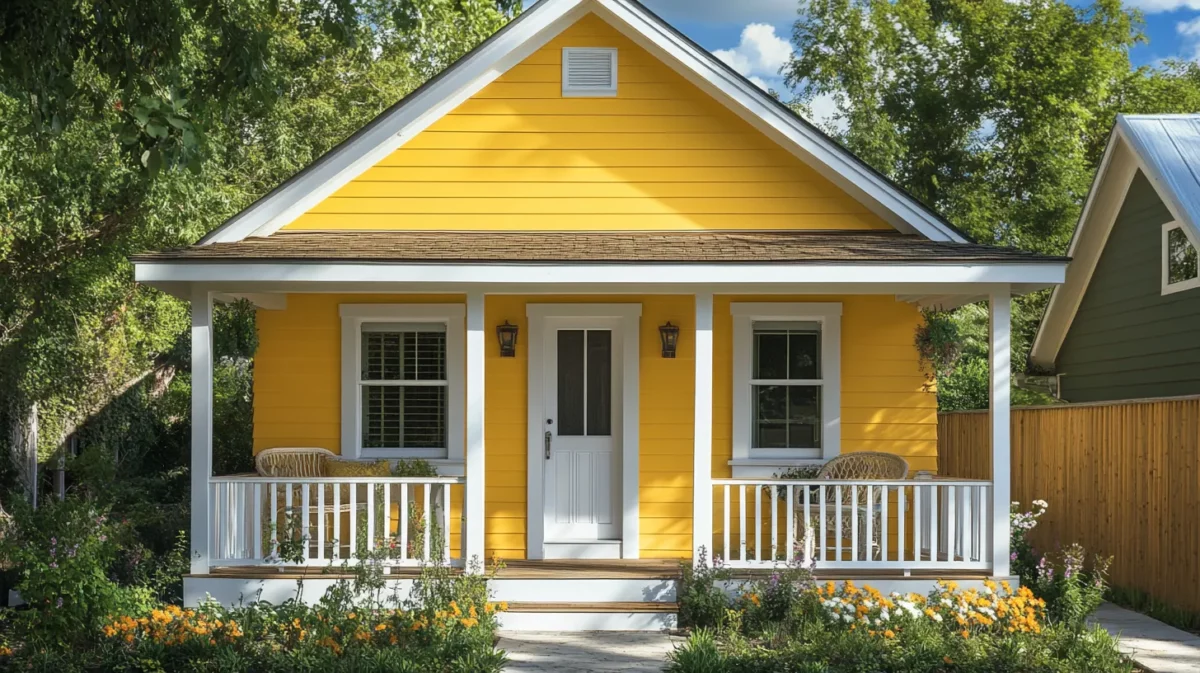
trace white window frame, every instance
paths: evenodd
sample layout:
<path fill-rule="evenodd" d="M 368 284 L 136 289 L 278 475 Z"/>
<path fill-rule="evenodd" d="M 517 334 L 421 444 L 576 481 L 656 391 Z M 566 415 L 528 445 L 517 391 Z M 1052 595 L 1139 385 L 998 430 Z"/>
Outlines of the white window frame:
<path fill-rule="evenodd" d="M 343 456 L 361 459 L 388 459 L 421 458 L 437 465 L 441 474 L 451 474 L 454 466 L 461 466 L 464 458 L 465 428 L 465 306 L 461 304 L 343 304 L 339 308 L 342 324 L 341 368 L 342 374 L 341 452 Z M 442 323 L 446 329 L 447 444 L 444 455 L 440 449 L 362 448 L 361 417 L 361 325 L 368 322 L 425 323 Z"/>
<path fill-rule="evenodd" d="M 616 48 L 594 47 L 563 47 L 561 57 L 561 93 L 563 97 L 617 97 L 618 81 L 618 57 Z M 608 88 L 594 88 L 582 87 L 574 88 L 568 86 L 568 59 L 566 55 L 570 52 L 607 52 L 610 56 L 612 72 L 612 86 Z"/>
<path fill-rule="evenodd" d="M 1200 277 L 1174 283 L 1169 283 L 1169 233 L 1176 229 L 1182 230 L 1186 239 L 1200 255 L 1200 244 L 1185 225 L 1178 221 L 1172 221 L 1162 225 L 1161 248 L 1161 294 L 1165 295 L 1200 287 Z"/>
<path fill-rule="evenodd" d="M 799 465 L 820 464 L 840 454 L 841 384 L 841 303 L 733 302 L 730 309 L 733 318 L 732 461 L 735 477 L 769 476 L 780 469 Z M 753 424 L 752 414 L 753 326 L 755 322 L 818 322 L 821 327 L 821 378 L 807 383 L 821 386 L 822 437 L 820 449 L 768 449 L 751 447 Z"/>

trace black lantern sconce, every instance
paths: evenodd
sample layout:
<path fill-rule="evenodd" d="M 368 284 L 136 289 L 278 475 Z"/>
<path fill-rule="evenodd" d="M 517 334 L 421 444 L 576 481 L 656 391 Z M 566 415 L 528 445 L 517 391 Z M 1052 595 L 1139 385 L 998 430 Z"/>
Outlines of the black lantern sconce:
<path fill-rule="evenodd" d="M 504 324 L 497 327 L 497 334 L 500 352 L 501 357 L 515 357 L 518 332 L 518 326 L 510 324 L 506 319 Z"/>
<path fill-rule="evenodd" d="M 662 357 L 674 359 L 676 355 L 679 333 L 680 330 L 678 326 L 672 325 L 669 320 L 666 324 L 659 327 L 662 351 Z"/>

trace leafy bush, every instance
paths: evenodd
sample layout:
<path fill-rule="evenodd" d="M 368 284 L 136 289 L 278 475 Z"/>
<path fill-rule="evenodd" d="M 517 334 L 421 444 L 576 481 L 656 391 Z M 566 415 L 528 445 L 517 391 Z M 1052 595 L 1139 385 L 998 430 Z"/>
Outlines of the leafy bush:
<path fill-rule="evenodd" d="M 1034 673 L 1125 673 L 1133 670 L 1117 651 L 1114 639 L 1101 629 L 1077 630 L 1047 620 L 1046 604 L 1025 587 L 1013 592 L 1006 585 L 987 582 L 982 590 L 961 590 L 953 583 L 943 583 L 926 597 L 914 594 L 885 596 L 867 586 L 861 589 L 848 582 L 840 587 L 833 584 L 802 590 L 792 609 L 807 611 L 806 619 L 791 618 L 778 630 L 767 628 L 756 637 L 749 611 L 762 608 L 763 599 L 745 598 L 726 620 L 726 631 L 696 630 L 685 644 L 670 655 L 670 670 L 677 673 L 798 671 L 816 673 L 852 673 L 884 671 L 927 673 L 1020 671 Z"/>
<path fill-rule="evenodd" d="M 699 561 L 694 565 L 688 561 L 681 563 L 681 577 L 678 588 L 679 604 L 679 621 L 682 627 L 714 627 L 721 623 L 730 604 L 730 598 L 720 583 L 729 581 L 732 575 L 728 569 L 724 567 L 720 557 L 714 557 L 711 567 L 708 562 L 707 548 L 702 546 L 699 553 Z"/>
<path fill-rule="evenodd" d="M 0 559 L 16 572 L 15 587 L 28 607 L 13 616 L 12 631 L 15 638 L 39 646 L 73 647 L 98 630 L 107 616 L 116 612 L 142 609 L 154 601 L 154 586 L 126 587 L 113 580 L 123 544 L 133 538 L 129 526 L 112 521 L 105 511 L 82 499 L 69 499 L 62 502 L 51 500 L 35 510 L 23 501 L 13 501 L 12 519 L 6 527 L 0 546 Z"/>
<path fill-rule="evenodd" d="M 1066 548 L 1056 555 L 1043 557 L 1038 566 L 1035 586 L 1039 594 L 1045 597 L 1049 607 L 1050 618 L 1071 629 L 1080 630 L 1085 627 L 1087 617 L 1095 611 L 1104 600 L 1107 586 L 1106 578 L 1111 559 L 1095 556 L 1091 571 L 1085 573 L 1084 564 L 1085 551 L 1081 545 L 1075 544 Z"/>

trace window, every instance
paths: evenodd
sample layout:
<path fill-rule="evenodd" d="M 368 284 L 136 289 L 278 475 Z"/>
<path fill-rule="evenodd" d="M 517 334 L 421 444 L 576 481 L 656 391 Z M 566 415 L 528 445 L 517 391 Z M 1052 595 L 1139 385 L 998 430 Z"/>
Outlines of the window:
<path fill-rule="evenodd" d="M 617 50 L 612 48 L 562 48 L 562 95 L 566 97 L 610 97 L 617 95 Z"/>
<path fill-rule="evenodd" d="M 840 304 L 820 303 L 733 303 L 730 308 L 734 318 L 734 398 L 733 402 L 734 464 L 749 462 L 783 466 L 795 461 L 825 459 L 836 456 L 840 449 Z"/>
<path fill-rule="evenodd" d="M 366 458 L 381 457 L 394 458 L 405 457 L 462 460 L 463 307 L 459 305 L 378 305 L 342 305 L 341 312 L 343 323 L 343 393 L 342 436 L 343 454 Z"/>
<path fill-rule="evenodd" d="M 1200 287 L 1200 262 L 1197 251 L 1200 247 L 1183 225 L 1177 222 L 1171 222 L 1163 225 L 1163 250 L 1162 293 L 1167 294 L 1193 288 Z"/>

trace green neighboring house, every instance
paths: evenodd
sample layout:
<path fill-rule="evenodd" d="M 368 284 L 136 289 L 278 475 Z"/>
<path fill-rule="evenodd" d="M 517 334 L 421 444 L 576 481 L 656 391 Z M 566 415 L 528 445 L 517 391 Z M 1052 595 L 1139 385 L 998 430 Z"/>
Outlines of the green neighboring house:
<path fill-rule="evenodd" d="M 1200 247 L 1200 115 L 1119 115 L 1068 252 L 1072 259 L 1065 284 L 1056 287 L 1029 356 L 1033 370 L 1057 374 L 1059 397 L 1071 403 L 1191 395 L 1200 395 L 1200 271 L 1197 251 Z"/>

